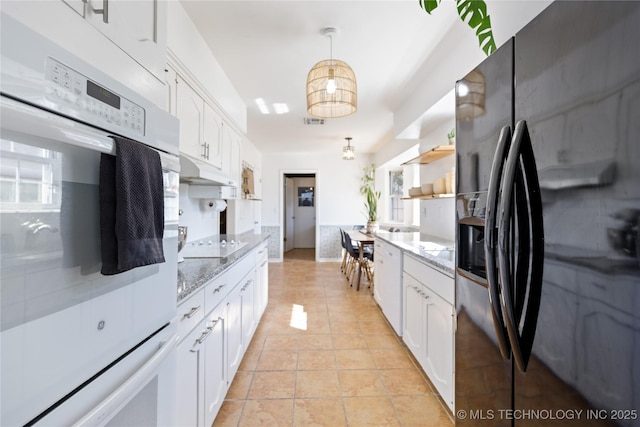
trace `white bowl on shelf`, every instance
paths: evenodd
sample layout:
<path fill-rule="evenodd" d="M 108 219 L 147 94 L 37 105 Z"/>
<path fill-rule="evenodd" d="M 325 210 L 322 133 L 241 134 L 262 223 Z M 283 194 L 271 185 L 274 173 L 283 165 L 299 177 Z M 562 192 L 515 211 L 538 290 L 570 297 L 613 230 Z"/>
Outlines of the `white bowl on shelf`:
<path fill-rule="evenodd" d="M 421 187 L 411 187 L 408 192 L 410 197 L 417 197 L 422 195 L 422 191 Z"/>
<path fill-rule="evenodd" d="M 425 183 L 421 185 L 421 191 L 422 195 L 432 195 L 434 190 L 433 183 Z"/>

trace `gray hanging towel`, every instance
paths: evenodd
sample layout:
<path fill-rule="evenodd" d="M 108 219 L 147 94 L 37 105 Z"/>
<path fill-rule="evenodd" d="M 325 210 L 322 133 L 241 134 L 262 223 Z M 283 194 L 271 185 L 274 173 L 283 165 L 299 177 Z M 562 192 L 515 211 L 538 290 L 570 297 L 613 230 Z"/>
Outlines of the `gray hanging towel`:
<path fill-rule="evenodd" d="M 164 201 L 162 168 L 159 153 L 135 141 L 111 135 L 115 142 L 116 156 L 101 154 L 99 191 L 100 195 L 100 225 L 102 260 L 101 274 L 110 275 L 121 273 L 136 267 L 165 262 L 162 244 L 164 225 Z"/>

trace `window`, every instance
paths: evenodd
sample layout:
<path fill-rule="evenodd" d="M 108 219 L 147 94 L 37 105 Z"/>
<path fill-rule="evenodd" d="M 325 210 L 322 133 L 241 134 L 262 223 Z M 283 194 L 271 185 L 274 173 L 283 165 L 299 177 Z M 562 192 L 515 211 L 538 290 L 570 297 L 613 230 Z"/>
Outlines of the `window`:
<path fill-rule="evenodd" d="M 3 209 L 43 209 L 59 207 L 59 178 L 55 171 L 60 167 L 61 157 L 59 153 L 6 140 L 0 140 L 0 146 L 2 154 L 0 158 L 0 199 Z"/>
<path fill-rule="evenodd" d="M 389 171 L 389 181 L 390 213 L 390 221 L 395 222 L 404 222 L 404 204 L 402 200 L 403 188 L 403 170 Z"/>

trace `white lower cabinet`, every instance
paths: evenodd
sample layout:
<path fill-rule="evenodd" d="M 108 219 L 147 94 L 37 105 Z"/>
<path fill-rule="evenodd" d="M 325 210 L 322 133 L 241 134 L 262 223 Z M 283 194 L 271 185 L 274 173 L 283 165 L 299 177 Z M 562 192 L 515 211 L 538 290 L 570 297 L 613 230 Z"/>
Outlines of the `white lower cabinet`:
<path fill-rule="evenodd" d="M 404 264 L 403 283 L 404 295 L 403 340 L 450 409 L 454 409 L 454 333 L 455 311 L 453 300 L 454 279 L 443 274 L 411 257 L 404 256 Z"/>
<path fill-rule="evenodd" d="M 266 243 L 259 247 L 256 259 L 256 281 L 255 296 L 256 300 L 255 307 L 256 319 L 259 319 L 266 307 L 268 302 L 268 247 Z M 256 322 L 256 328 L 257 326 L 257 320 Z"/>
<path fill-rule="evenodd" d="M 244 354 L 243 342 L 242 319 L 242 284 L 238 284 L 230 293 L 226 301 L 227 311 L 227 321 L 226 325 L 227 341 L 227 357 L 228 377 L 227 381 L 229 386 L 238 369 Z"/>
<path fill-rule="evenodd" d="M 242 333 L 242 338 L 243 348 L 247 348 L 251 340 L 256 329 L 259 316 L 256 315 L 256 288 L 255 273 L 253 270 L 251 274 L 247 275 L 246 279 L 242 285 L 240 294 L 241 298 Z"/>
<path fill-rule="evenodd" d="M 205 405 L 204 426 L 211 426 L 224 400 L 226 394 L 228 381 L 226 355 L 224 351 L 227 323 L 226 319 L 227 311 L 225 305 L 220 305 L 208 315 L 207 330 L 207 335 L 204 339 L 203 343 L 204 351 L 204 399 Z"/>
<path fill-rule="evenodd" d="M 375 272 L 374 297 L 381 308 L 385 316 L 398 335 L 401 336 L 403 332 L 402 327 L 402 316 L 403 308 L 402 287 L 401 283 L 402 277 L 402 253 L 400 249 L 393 245 L 376 240 L 374 251 L 375 255 Z"/>
<path fill-rule="evenodd" d="M 200 291 L 179 304 L 178 313 L 182 318 L 180 322 L 181 340 L 178 346 L 178 362 L 176 390 L 178 426 L 211 426 L 219 411 L 229 387 L 237 371 L 267 303 L 268 276 L 261 276 L 260 283 L 261 293 L 256 286 L 256 271 L 266 272 L 266 264 L 256 263 L 258 249 L 249 254 L 219 276 L 215 278 Z M 202 319 L 193 329 L 189 330 L 198 319 Z M 203 315 L 202 304 L 206 307 L 207 313 Z"/>
<path fill-rule="evenodd" d="M 204 425 L 204 406 L 201 397 L 204 392 L 204 347 L 199 341 L 200 337 L 206 329 L 205 325 L 207 321 L 203 320 L 182 341 L 177 348 L 177 379 L 176 383 L 177 395 L 177 403 L 176 407 L 177 411 L 177 425 L 184 426 L 199 426 Z"/>

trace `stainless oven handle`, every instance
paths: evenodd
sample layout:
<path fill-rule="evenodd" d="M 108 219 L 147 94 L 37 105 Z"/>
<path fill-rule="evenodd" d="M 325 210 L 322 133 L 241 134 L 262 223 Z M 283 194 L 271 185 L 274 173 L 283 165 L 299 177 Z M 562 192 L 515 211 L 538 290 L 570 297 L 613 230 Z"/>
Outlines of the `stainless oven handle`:
<path fill-rule="evenodd" d="M 46 139 L 52 139 L 67 144 L 103 153 L 115 155 L 115 145 L 113 139 L 105 132 L 99 131 L 87 125 L 62 117 L 41 109 L 2 96 L 0 103 L 0 115 L 2 119 L 2 137 L 10 137 L 17 134 L 33 136 Z M 179 160 L 177 156 L 158 151 L 160 155 L 163 169 L 178 172 L 180 168 Z"/>
<path fill-rule="evenodd" d="M 179 338 L 177 334 L 173 334 L 147 362 L 132 376 L 124 383 L 83 417 L 72 426 L 96 426 L 104 424 L 108 419 L 107 417 L 115 412 L 125 403 L 127 399 L 134 395 L 136 391 L 148 382 L 156 373 L 159 367 L 176 347 Z"/>
<path fill-rule="evenodd" d="M 2 97 L 1 105 L 2 127 L 2 132 L 17 133 L 49 139 L 54 139 L 61 142 L 88 149 L 109 154 L 115 154 L 113 140 L 104 132 L 100 132 L 88 126 L 23 103 Z"/>

